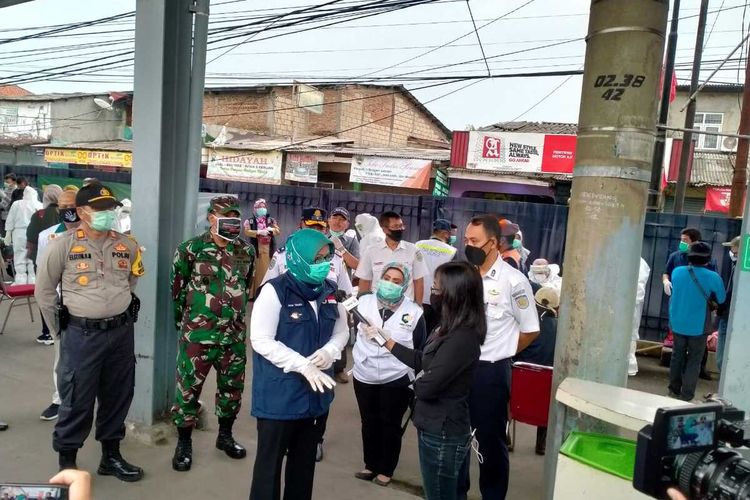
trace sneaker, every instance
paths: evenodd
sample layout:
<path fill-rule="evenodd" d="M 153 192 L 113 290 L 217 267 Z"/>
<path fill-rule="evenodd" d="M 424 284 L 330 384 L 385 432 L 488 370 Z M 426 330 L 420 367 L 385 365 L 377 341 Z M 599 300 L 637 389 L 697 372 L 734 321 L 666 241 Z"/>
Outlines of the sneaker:
<path fill-rule="evenodd" d="M 59 405 L 53 403 L 42 412 L 40 416 L 40 420 L 49 421 L 54 420 L 58 418 Z"/>
<path fill-rule="evenodd" d="M 36 342 L 40 344 L 47 345 L 47 346 L 52 345 L 55 343 L 54 338 L 48 333 L 46 334 L 42 334 L 36 338 Z"/>

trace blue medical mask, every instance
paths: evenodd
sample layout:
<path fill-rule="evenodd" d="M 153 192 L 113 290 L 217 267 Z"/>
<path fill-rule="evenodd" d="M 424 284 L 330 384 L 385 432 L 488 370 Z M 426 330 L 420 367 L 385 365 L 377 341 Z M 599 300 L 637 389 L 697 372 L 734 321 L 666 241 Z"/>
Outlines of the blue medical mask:
<path fill-rule="evenodd" d="M 335 237 L 339 238 L 344 235 L 345 232 L 343 231 L 336 231 L 331 229 L 330 231 L 330 235 Z"/>
<path fill-rule="evenodd" d="M 449 244 L 451 245 L 455 245 L 457 241 L 457 236 L 455 235 L 451 235 L 449 239 Z"/>
<path fill-rule="evenodd" d="M 105 232 L 110 231 L 115 221 L 116 215 L 115 210 L 104 210 L 106 211 L 89 212 L 91 219 L 89 226 L 94 230 L 100 232 Z"/>
<path fill-rule="evenodd" d="M 405 287 L 386 280 L 379 280 L 377 288 L 377 292 L 376 292 L 378 299 L 387 304 L 395 304 L 401 300 L 405 291 Z"/>
<path fill-rule="evenodd" d="M 514 239 L 512 244 L 512 248 L 515 249 L 519 249 L 522 247 L 522 243 L 520 240 L 516 239 Z"/>

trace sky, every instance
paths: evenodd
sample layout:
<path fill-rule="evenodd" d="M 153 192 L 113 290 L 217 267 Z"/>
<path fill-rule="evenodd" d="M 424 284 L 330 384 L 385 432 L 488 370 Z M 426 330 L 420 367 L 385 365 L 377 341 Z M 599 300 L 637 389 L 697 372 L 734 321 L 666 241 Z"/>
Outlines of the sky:
<path fill-rule="evenodd" d="M 354 77 L 372 79 L 409 73 L 408 77 L 427 76 L 485 75 L 487 71 L 481 54 L 484 48 L 492 74 L 582 69 L 588 21 L 589 0 L 468 0 L 441 0 L 437 2 L 305 32 L 290 33 L 300 28 L 273 29 L 252 37 L 248 35 L 209 46 L 206 86 L 244 85 L 296 80 L 309 83 L 317 79 L 343 80 Z M 39 27 L 92 20 L 135 10 L 135 0 L 37 0 L 0 10 L 0 84 L 18 81 L 22 73 L 43 70 L 58 72 L 76 62 L 112 56 L 121 61 L 130 57 L 117 55 L 133 48 L 133 16 L 44 38 L 7 42 L 13 38 L 40 32 Z M 582 77 L 555 76 L 534 78 L 506 78 L 436 85 L 436 81 L 409 81 L 404 84 L 449 128 L 458 130 L 514 120 L 577 122 Z M 742 0 L 712 0 L 708 18 L 702 79 L 741 42 L 750 20 L 750 10 Z M 125 90 L 132 90 L 132 67 L 125 63 L 119 67 L 104 68 L 86 75 L 48 75 L 22 86 L 36 93 Z M 278 14 L 303 5 L 322 4 L 325 0 L 211 0 L 212 29 L 246 23 L 254 16 Z M 700 0 L 681 0 L 676 73 L 679 83 L 689 83 Z M 713 81 L 742 82 L 744 62 L 739 60 L 739 50 L 727 65 L 729 70 L 719 72 Z M 482 46 L 477 41 L 468 7 L 474 16 Z M 44 49 L 66 47 L 66 51 L 51 53 Z M 351 5 L 356 0 L 344 0 L 339 5 Z M 292 34 L 261 40 L 283 32 Z"/>

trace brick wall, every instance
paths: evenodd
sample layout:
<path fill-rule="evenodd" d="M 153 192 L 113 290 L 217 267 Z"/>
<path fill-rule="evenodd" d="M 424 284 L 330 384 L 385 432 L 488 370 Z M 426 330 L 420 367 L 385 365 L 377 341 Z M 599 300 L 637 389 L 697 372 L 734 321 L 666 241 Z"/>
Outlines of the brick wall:
<path fill-rule="evenodd" d="M 338 137 L 353 140 L 356 146 L 389 147 L 405 147 L 409 137 L 440 141 L 445 141 L 450 138 L 406 97 L 394 88 L 386 87 L 374 88 L 362 86 L 348 86 L 324 89 L 323 114 L 317 114 L 305 109 L 296 109 L 291 87 L 276 87 L 270 91 L 251 91 L 239 93 L 207 93 L 204 100 L 204 122 L 249 130 L 260 134 L 291 137 L 328 136 L 334 134 Z"/>

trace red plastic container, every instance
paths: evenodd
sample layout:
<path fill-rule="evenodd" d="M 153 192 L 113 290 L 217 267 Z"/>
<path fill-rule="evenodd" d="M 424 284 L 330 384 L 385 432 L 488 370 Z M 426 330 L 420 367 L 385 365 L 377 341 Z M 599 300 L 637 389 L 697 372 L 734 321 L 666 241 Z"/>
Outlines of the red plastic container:
<path fill-rule="evenodd" d="M 553 369 L 549 367 L 527 363 L 515 363 L 512 368 L 510 407 L 511 419 L 515 421 L 531 425 L 544 427 L 547 425 L 550 403 Z"/>

